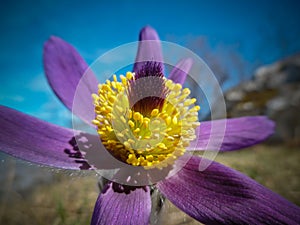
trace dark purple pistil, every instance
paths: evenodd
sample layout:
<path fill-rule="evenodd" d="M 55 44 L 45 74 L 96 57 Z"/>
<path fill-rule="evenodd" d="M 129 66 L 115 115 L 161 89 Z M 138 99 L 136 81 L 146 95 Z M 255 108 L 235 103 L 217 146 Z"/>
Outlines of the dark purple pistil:
<path fill-rule="evenodd" d="M 158 108 L 156 109 L 161 109 L 164 103 L 164 99 L 166 98 L 167 91 L 165 85 L 164 76 L 162 72 L 161 64 L 151 61 L 147 61 L 142 67 L 139 71 L 135 71 L 136 75 L 135 74 L 135 79 L 130 81 L 129 90 L 128 90 L 130 106 L 135 112 L 139 112 L 145 116 L 149 116 L 152 110 Z"/>

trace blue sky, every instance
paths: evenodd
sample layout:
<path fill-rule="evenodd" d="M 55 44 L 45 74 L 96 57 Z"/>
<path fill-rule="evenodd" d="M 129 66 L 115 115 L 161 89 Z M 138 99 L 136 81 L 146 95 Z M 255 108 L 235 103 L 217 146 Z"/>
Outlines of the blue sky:
<path fill-rule="evenodd" d="M 0 103 L 39 117 L 58 124 L 66 125 L 67 111 L 55 98 L 48 86 L 43 74 L 42 57 L 43 44 L 51 34 L 59 36 L 74 45 L 86 60 L 90 63 L 104 52 L 119 45 L 137 40 L 139 30 L 144 26 L 149 24 L 157 30 L 162 40 L 176 42 L 188 48 L 192 39 L 204 38 L 211 51 L 222 61 L 222 55 L 226 63 L 226 52 L 235 51 L 246 63 L 246 72 L 249 76 L 255 67 L 260 64 L 272 62 L 286 56 L 300 51 L 300 43 L 298 39 L 300 32 L 300 26 L 299 1 L 201 1 L 197 0 L 181 1 L 177 0 L 167 1 L 73 1 L 62 0 L 46 1 L 31 0 L 27 1 L 14 1 L 1 1 L 0 14 L 0 27 L 1 33 L 0 50 Z M 236 79 L 234 73 L 236 69 L 231 64 L 232 80 Z M 201 49 L 195 49 L 201 54 Z"/>

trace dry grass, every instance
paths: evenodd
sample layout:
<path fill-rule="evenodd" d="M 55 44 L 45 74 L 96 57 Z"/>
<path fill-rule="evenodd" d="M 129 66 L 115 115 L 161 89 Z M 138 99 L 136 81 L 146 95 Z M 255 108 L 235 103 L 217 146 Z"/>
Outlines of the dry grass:
<path fill-rule="evenodd" d="M 68 174 L 63 173 L 61 174 L 55 175 L 54 181 L 49 185 L 44 184 L 35 187 L 31 193 L 19 193 L 12 190 L 6 192 L 2 199 L 2 206 L 5 205 L 2 209 L 2 218 L 0 218 L 0 224 L 25 224 L 40 225 L 44 224 L 55 225 L 71 224 L 74 225 L 89 224 L 95 201 L 98 195 L 98 191 L 96 183 L 97 178 L 93 176 L 86 176 L 72 177 Z"/>
<path fill-rule="evenodd" d="M 12 188 L 15 181 L 12 167 L 0 176 L 7 176 L 6 184 L 2 184 L 0 199 L 0 224 L 13 225 L 23 224 L 40 225 L 82 225 L 89 224 L 95 201 L 98 195 L 97 178 L 94 173 L 89 173 L 84 176 L 67 172 L 63 172 L 55 173 L 53 181 L 48 184 L 41 184 L 31 188 L 31 191 L 23 192 L 17 192 Z M 247 174 L 254 179 L 293 202 L 300 205 L 300 172 L 299 168 L 300 156 L 300 148 L 290 148 L 283 146 L 258 146 L 241 151 L 219 154 L 215 160 Z M 200 224 L 179 210 L 167 201 L 164 208 L 161 224 Z M 54 173 L 44 167 L 45 173 Z"/>

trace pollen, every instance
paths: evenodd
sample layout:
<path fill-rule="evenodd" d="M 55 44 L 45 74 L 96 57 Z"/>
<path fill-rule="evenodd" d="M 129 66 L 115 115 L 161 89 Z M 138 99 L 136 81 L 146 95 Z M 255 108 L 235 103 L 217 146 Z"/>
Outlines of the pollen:
<path fill-rule="evenodd" d="M 147 97 L 147 106 L 143 107 L 143 101 L 139 101 L 139 107 L 135 108 L 131 106 L 132 98 L 137 98 L 140 93 L 133 93 L 134 88 L 130 87 L 138 78 L 133 72 L 127 72 L 125 76 L 121 75 L 118 77 L 114 74 L 112 81 L 107 80 L 105 84 L 98 85 L 98 93 L 92 94 L 92 98 L 94 103 L 96 116 L 92 122 L 97 128 L 100 139 L 105 147 L 115 158 L 133 166 L 140 166 L 146 169 L 158 168 L 159 169 L 172 165 L 181 156 L 185 153 L 185 147 L 196 137 L 195 132 L 195 128 L 199 126 L 198 117 L 199 106 L 195 104 L 197 99 L 189 97 L 190 90 L 162 76 L 163 92 L 164 99 L 154 99 L 154 103 L 150 107 L 148 103 L 151 99 Z M 138 112 L 137 109 L 143 109 Z"/>

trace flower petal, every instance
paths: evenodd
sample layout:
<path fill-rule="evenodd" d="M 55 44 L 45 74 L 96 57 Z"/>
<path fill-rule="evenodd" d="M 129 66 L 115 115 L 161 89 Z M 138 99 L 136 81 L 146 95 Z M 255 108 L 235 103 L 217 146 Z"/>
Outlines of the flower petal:
<path fill-rule="evenodd" d="M 234 170 L 215 162 L 211 162 L 210 166 L 204 171 L 199 172 L 198 168 L 201 160 L 208 160 L 203 158 L 193 156 L 189 162 L 175 175 L 163 181 L 158 183 L 158 189 L 174 204 L 179 208 L 197 220 L 205 224 L 300 224 L 300 208 L 284 199 L 246 176 Z"/>
<path fill-rule="evenodd" d="M 35 163 L 36 163 L 59 168 L 79 170 L 80 169 L 88 169 L 90 167 L 77 149 L 73 130 L 60 127 L 40 120 L 4 106 L 0 106 L 0 150 L 15 157 Z"/>
<path fill-rule="evenodd" d="M 162 70 L 164 69 L 163 64 L 163 58 L 162 54 L 161 45 L 158 34 L 157 33 L 152 27 L 148 26 L 146 26 L 140 31 L 139 38 L 139 43 L 138 50 L 133 70 L 135 72 L 141 70 L 145 63 L 145 62 L 150 61 L 156 62 L 161 65 Z"/>
<path fill-rule="evenodd" d="M 255 116 L 251 117 L 243 117 L 231 119 L 202 122 L 196 130 L 197 135 L 197 139 L 191 142 L 187 150 L 213 150 L 228 151 L 235 150 L 251 146 L 263 141 L 273 134 L 275 125 L 273 121 L 264 116 Z M 226 126 L 225 133 L 223 131 L 225 126 Z M 214 128 L 212 132 L 212 127 Z"/>
<path fill-rule="evenodd" d="M 64 103 L 66 107 L 72 111 L 75 92 L 81 98 L 81 106 L 75 108 L 77 109 L 72 112 L 82 119 L 89 123 L 93 118 L 94 114 L 90 115 L 85 112 L 94 112 L 94 108 L 91 93 L 97 93 L 97 86 L 98 82 L 94 74 L 89 69 L 87 72 L 88 66 L 87 64 L 75 49 L 74 47 L 57 37 L 52 36 L 44 45 L 44 52 L 43 59 L 45 72 L 50 85 L 60 100 Z M 80 88 L 76 91 L 77 87 L 79 83 L 81 83 Z"/>
<path fill-rule="evenodd" d="M 190 58 L 188 58 L 180 60 L 172 70 L 168 78 L 169 79 L 176 83 L 184 84 L 184 83 L 189 72 L 192 66 L 193 62 L 194 61 Z"/>
<path fill-rule="evenodd" d="M 91 225 L 127 225 L 131 224 L 148 225 L 149 223 L 151 208 L 151 204 L 150 191 L 149 187 L 137 187 L 125 186 L 115 183 L 109 183 L 99 196 L 96 202 L 92 218 Z"/>

